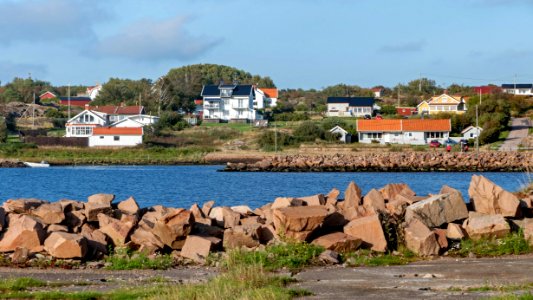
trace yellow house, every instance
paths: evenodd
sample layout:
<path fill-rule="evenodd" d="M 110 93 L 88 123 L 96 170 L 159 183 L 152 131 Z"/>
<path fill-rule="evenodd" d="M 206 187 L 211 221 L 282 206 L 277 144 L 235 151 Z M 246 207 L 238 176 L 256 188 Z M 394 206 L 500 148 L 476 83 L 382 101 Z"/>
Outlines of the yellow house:
<path fill-rule="evenodd" d="M 461 114 L 466 112 L 466 106 L 464 98 L 460 96 L 453 96 L 445 94 L 441 94 L 443 95 L 433 97 L 428 100 L 423 101 L 417 106 L 418 114 L 435 114 L 444 112 L 447 113 L 452 113 Z"/>

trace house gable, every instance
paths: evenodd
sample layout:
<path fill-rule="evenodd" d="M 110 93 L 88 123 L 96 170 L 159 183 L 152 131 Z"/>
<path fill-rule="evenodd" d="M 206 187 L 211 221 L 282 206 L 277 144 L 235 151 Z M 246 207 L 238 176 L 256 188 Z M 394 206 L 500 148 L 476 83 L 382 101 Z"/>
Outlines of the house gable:
<path fill-rule="evenodd" d="M 78 114 L 67 121 L 67 124 L 89 124 L 87 123 L 94 124 L 105 124 L 106 118 L 105 120 L 105 115 L 100 114 L 96 112 L 89 110 L 84 110 Z M 87 118 L 84 116 L 88 116 Z M 84 120 L 83 122 L 80 120 Z"/>
<path fill-rule="evenodd" d="M 457 97 L 448 95 L 447 94 L 443 94 L 441 95 L 436 97 L 432 97 L 428 102 L 429 105 L 456 105 L 460 103 L 461 103 L 461 98 L 457 99 Z"/>

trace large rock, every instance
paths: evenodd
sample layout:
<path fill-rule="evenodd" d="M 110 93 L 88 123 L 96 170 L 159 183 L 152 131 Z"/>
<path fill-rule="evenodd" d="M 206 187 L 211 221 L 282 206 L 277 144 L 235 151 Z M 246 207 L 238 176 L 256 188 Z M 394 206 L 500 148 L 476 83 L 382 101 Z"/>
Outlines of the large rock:
<path fill-rule="evenodd" d="M 59 224 L 65 219 L 65 215 L 63 211 L 63 207 L 58 203 L 47 203 L 41 205 L 32 211 L 32 215 L 38 217 L 40 221 L 44 224 Z"/>
<path fill-rule="evenodd" d="M 86 220 L 90 222 L 93 222 L 98 221 L 98 215 L 101 214 L 111 215 L 112 213 L 112 209 L 111 204 L 94 202 L 94 203 L 88 202 L 90 203 L 86 203 L 85 208 L 85 212 Z"/>
<path fill-rule="evenodd" d="M 41 250 L 42 242 L 45 236 L 45 232 L 41 223 L 37 222 L 34 218 L 24 215 L 11 214 L 9 217 L 9 226 L 7 230 L 0 241 L 0 252 L 10 252 L 15 250 L 16 248 L 21 247 L 26 248 L 32 252 L 37 252 Z"/>
<path fill-rule="evenodd" d="M 362 243 L 361 239 L 350 236 L 342 232 L 337 232 L 329 234 L 319 237 L 311 242 L 313 244 L 326 248 L 324 249 L 332 250 L 339 253 L 344 253 L 354 251 L 358 249 Z"/>
<path fill-rule="evenodd" d="M 113 242 L 115 246 L 121 246 L 125 244 L 130 232 L 134 226 L 134 224 L 130 222 L 124 222 L 120 220 L 113 218 L 103 214 L 99 214 L 98 218 L 100 226 L 99 230 L 110 238 Z"/>
<path fill-rule="evenodd" d="M 519 208 L 520 202 L 516 196 L 509 192 L 504 190 L 500 187 L 481 175 L 473 175 L 468 191 L 475 211 L 485 214 L 500 214 L 506 217 L 514 217 L 519 215 Z"/>
<path fill-rule="evenodd" d="M 401 184 L 388 184 L 381 189 L 380 188 L 380 193 L 382 194 L 384 198 L 390 201 L 394 199 L 398 196 L 396 195 L 402 194 L 407 197 L 412 197 L 416 195 L 414 191 L 412 191 L 408 185 L 403 183 L 399 183 Z"/>
<path fill-rule="evenodd" d="M 81 235 L 62 232 L 54 232 L 44 241 L 44 249 L 52 256 L 58 258 L 67 259 L 78 258 L 82 258 L 86 255 L 88 248 L 87 240 Z"/>
<path fill-rule="evenodd" d="M 139 251 L 146 251 L 149 253 L 153 253 L 158 250 L 164 247 L 164 245 L 153 233 L 149 231 L 139 227 L 130 236 L 131 241 L 136 245 L 139 246 Z"/>
<path fill-rule="evenodd" d="M 74 232 L 78 232 L 81 227 L 86 221 L 84 210 L 77 210 L 75 211 L 66 212 L 65 215 L 65 223 L 68 227 L 72 228 Z"/>
<path fill-rule="evenodd" d="M 317 194 L 315 195 L 303 197 L 298 197 L 298 199 L 303 201 L 307 206 L 317 206 L 324 205 L 326 201 L 325 202 L 325 198 L 323 194 Z"/>
<path fill-rule="evenodd" d="M 255 226 L 237 226 L 233 228 L 229 228 L 224 231 L 223 241 L 223 245 L 224 249 L 229 249 L 245 247 L 249 248 L 253 248 L 259 246 L 259 233 L 260 225 L 258 224 Z"/>
<path fill-rule="evenodd" d="M 405 217 L 406 223 L 410 223 L 415 218 L 423 222 L 427 227 L 437 227 L 443 224 L 452 222 L 458 220 L 468 218 L 468 213 L 465 202 L 463 201 L 462 197 L 457 197 L 457 195 L 443 194 L 435 195 L 427 199 L 412 204 L 406 208 Z"/>
<path fill-rule="evenodd" d="M 327 208 L 320 206 L 303 206 L 301 207 L 287 207 L 273 210 L 274 226 L 278 234 L 284 233 L 289 237 L 304 241 L 306 240 L 313 231 L 321 226 L 328 214 Z"/>
<path fill-rule="evenodd" d="M 10 199 L 4 202 L 3 205 L 3 209 L 4 207 L 6 213 L 19 213 L 17 214 L 25 213 L 29 213 L 30 211 L 31 210 L 36 208 L 43 204 L 48 202 L 43 200 L 32 198 L 22 198 L 18 199 Z"/>
<path fill-rule="evenodd" d="M 170 212 L 165 215 L 160 219 L 156 221 L 152 230 L 152 233 L 158 237 L 164 244 L 170 247 L 173 247 L 173 243 L 178 239 L 182 239 L 188 235 L 192 229 L 192 225 L 194 218 L 191 212 L 187 210 L 183 209 L 177 209 Z"/>
<path fill-rule="evenodd" d="M 249 206 L 245 205 L 240 205 L 238 206 L 234 206 L 230 207 L 233 211 L 238 213 L 243 216 L 245 216 L 252 215 L 253 213 Z"/>
<path fill-rule="evenodd" d="M 345 198 L 342 205 L 342 208 L 346 209 L 350 207 L 358 207 L 361 201 L 362 196 L 362 192 L 360 188 L 352 181 L 353 182 L 350 182 L 345 192 Z"/>
<path fill-rule="evenodd" d="M 425 256 L 438 255 L 440 247 L 437 241 L 434 233 L 423 223 L 417 219 L 413 219 L 408 225 L 405 229 L 404 234 L 406 247 L 413 252 L 420 256 Z"/>
<path fill-rule="evenodd" d="M 446 237 L 453 240 L 462 240 L 464 237 L 465 239 L 465 234 L 461 226 L 461 225 L 453 223 L 449 223 L 447 227 L 446 233 Z"/>
<path fill-rule="evenodd" d="M 301 200 L 296 198 L 286 197 L 279 197 L 274 200 L 274 201 L 270 207 L 271 210 L 275 209 L 288 207 L 293 206 L 303 206 L 305 202 Z"/>
<path fill-rule="evenodd" d="M 211 209 L 209 216 L 211 219 L 215 220 L 216 224 L 221 227 L 226 228 L 231 228 L 239 225 L 241 214 L 232 210 L 231 208 L 227 207 L 216 207 Z"/>
<path fill-rule="evenodd" d="M 111 204 L 115 197 L 113 194 L 105 194 L 101 193 L 99 194 L 95 194 L 88 197 L 88 203 L 99 203 L 111 205 Z"/>
<path fill-rule="evenodd" d="M 472 239 L 479 239 L 483 237 L 502 237 L 510 233 L 510 226 L 506 221 L 503 215 L 499 214 L 495 215 L 487 215 L 471 212 L 469 214 L 469 218 L 465 221 L 463 225 L 468 235 Z"/>
<path fill-rule="evenodd" d="M 189 235 L 186 239 L 183 247 L 180 254 L 182 256 L 193 260 L 199 263 L 204 263 L 210 252 L 213 245 L 212 241 L 209 239 L 204 237 Z"/>
<path fill-rule="evenodd" d="M 376 211 L 385 211 L 385 201 L 381 193 L 375 189 L 371 189 L 363 198 L 363 206 L 366 208 L 370 208 Z"/>
<path fill-rule="evenodd" d="M 361 239 L 365 244 L 375 251 L 381 252 L 385 252 L 387 248 L 387 241 L 384 234 L 381 224 L 381 222 L 378 215 L 371 215 L 369 216 L 363 217 L 350 221 L 348 224 L 344 226 L 344 233 L 345 233 L 353 237 Z"/>
<path fill-rule="evenodd" d="M 211 210 L 215 203 L 215 201 L 211 200 L 212 201 L 208 201 L 203 204 L 202 209 L 201 209 L 205 217 L 209 215 Z"/>
<path fill-rule="evenodd" d="M 333 205 L 336 205 L 337 203 L 338 198 L 340 194 L 340 192 L 338 189 L 334 188 L 327 194 L 326 199 L 326 203 Z"/>
<path fill-rule="evenodd" d="M 108 250 L 108 245 L 106 235 L 99 230 L 93 228 L 87 224 L 81 226 L 80 234 L 87 239 L 89 251 L 88 256 L 94 257 L 98 257 L 102 254 L 106 254 Z"/>
<path fill-rule="evenodd" d="M 117 207 L 122 213 L 133 215 L 138 214 L 139 210 L 139 207 L 134 197 L 129 197 L 129 198 L 125 200 L 120 202 Z"/>

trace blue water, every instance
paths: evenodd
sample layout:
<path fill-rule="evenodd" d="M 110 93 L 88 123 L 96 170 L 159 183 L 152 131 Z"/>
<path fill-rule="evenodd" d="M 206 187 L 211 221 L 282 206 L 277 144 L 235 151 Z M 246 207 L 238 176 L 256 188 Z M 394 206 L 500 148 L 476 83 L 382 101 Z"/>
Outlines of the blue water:
<path fill-rule="evenodd" d="M 217 172 L 222 166 L 84 166 L 80 167 L 55 167 L 39 169 L 26 168 L 14 169 L 0 169 L 0 202 L 12 198 L 37 198 L 52 201 L 64 199 L 86 200 L 89 195 L 96 193 L 114 193 L 118 201 L 133 195 L 142 207 L 159 204 L 174 207 L 187 207 L 196 202 L 200 204 L 208 200 L 215 200 L 218 205 L 235 205 L 246 204 L 253 208 L 261 206 L 277 197 L 296 197 L 328 192 L 334 187 L 344 191 L 350 181 L 355 181 L 365 193 L 374 188 L 379 188 L 388 183 L 407 183 L 419 196 L 438 192 L 443 184 L 459 189 L 466 197 L 470 179 L 473 173 L 458 173 L 438 172 L 432 173 L 368 172 L 346 173 L 235 173 Z M 514 191 L 520 188 L 527 180 L 525 173 L 481 173 L 506 190 Z"/>

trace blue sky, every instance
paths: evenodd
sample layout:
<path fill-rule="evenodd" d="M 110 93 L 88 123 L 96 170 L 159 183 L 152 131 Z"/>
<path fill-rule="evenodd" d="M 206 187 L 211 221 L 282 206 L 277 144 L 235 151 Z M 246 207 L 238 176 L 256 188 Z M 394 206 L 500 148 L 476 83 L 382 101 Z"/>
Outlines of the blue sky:
<path fill-rule="evenodd" d="M 55 85 L 104 83 L 111 77 L 136 79 L 145 78 L 155 79 L 175 67 L 199 63 L 212 63 L 233 66 L 255 74 L 270 76 L 279 88 L 320 88 L 339 83 L 356 84 L 365 87 L 377 85 L 393 86 L 422 76 L 434 79 L 443 86 L 455 83 L 471 85 L 512 82 L 516 74 L 517 82 L 533 82 L 533 39 L 530 32 L 533 27 L 533 0 L 277 0 L 156 0 L 0 0 L 0 80 L 4 83 L 17 77 L 32 77 L 48 81 Z"/>

